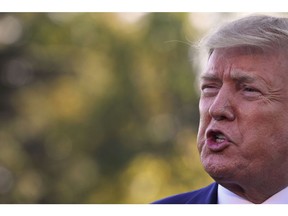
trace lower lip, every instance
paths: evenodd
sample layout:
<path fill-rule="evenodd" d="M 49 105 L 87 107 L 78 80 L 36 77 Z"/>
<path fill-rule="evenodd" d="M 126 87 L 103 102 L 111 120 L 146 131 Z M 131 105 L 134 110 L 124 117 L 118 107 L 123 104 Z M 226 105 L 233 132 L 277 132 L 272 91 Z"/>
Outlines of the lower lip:
<path fill-rule="evenodd" d="M 206 141 L 206 145 L 211 151 L 216 152 L 220 152 L 227 148 L 230 144 L 230 142 L 226 140 L 225 140 L 221 142 L 216 142 L 216 141 L 211 139 L 207 139 Z"/>

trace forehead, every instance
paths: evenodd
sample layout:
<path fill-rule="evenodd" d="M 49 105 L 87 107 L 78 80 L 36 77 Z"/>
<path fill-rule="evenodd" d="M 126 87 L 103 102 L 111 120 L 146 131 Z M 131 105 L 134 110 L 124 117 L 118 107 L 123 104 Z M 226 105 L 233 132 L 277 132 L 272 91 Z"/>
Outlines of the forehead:
<path fill-rule="evenodd" d="M 264 50 L 258 48 L 244 47 L 238 48 L 223 48 L 215 49 L 210 57 L 205 71 L 202 75 L 202 77 L 212 76 L 216 76 L 219 78 L 224 79 L 225 77 L 229 78 L 241 75 L 242 74 L 255 78 L 259 77 L 264 78 L 271 81 L 278 78 L 282 78 L 287 77 L 288 68 L 288 64 L 286 62 L 286 57 L 283 52 L 278 52 L 271 50 L 264 51 Z"/>

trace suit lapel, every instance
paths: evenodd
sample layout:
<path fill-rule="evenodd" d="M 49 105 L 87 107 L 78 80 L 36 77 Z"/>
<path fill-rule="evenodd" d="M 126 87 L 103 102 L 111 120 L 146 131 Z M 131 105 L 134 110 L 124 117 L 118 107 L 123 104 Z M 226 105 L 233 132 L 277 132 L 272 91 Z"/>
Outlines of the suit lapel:
<path fill-rule="evenodd" d="M 218 188 L 218 184 L 214 182 L 208 186 L 196 192 L 193 196 L 187 203 L 188 204 L 216 204 L 218 203 L 217 192 Z"/>

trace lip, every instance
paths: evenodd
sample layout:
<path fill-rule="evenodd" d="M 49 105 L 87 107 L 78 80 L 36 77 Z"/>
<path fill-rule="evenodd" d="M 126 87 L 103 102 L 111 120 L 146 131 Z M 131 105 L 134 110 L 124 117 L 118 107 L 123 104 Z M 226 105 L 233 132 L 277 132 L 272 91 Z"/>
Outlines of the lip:
<path fill-rule="evenodd" d="M 227 134 L 220 130 L 211 129 L 207 131 L 206 136 L 205 143 L 209 150 L 210 150 L 214 152 L 220 152 L 224 150 L 228 147 L 233 143 Z M 223 141 L 219 142 L 217 142 L 213 134 L 215 134 L 216 133 L 220 133 L 224 135 L 225 137 L 225 139 Z"/>

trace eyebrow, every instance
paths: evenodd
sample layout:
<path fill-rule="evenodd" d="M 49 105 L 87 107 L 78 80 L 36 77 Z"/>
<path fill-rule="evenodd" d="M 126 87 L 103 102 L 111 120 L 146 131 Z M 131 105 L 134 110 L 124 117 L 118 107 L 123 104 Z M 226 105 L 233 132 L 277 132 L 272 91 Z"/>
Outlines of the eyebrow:
<path fill-rule="evenodd" d="M 201 76 L 200 79 L 201 81 L 205 81 L 203 80 L 208 81 L 214 81 L 221 82 L 221 79 L 217 76 L 213 74 L 205 74 Z"/>
<path fill-rule="evenodd" d="M 251 76 L 244 73 L 246 72 L 238 71 L 234 71 L 236 72 L 232 72 L 231 77 L 232 80 L 237 82 L 244 83 L 250 83 L 254 82 L 258 80 L 255 76 Z M 211 81 L 222 82 L 222 81 L 217 75 L 213 74 L 205 74 L 200 77 L 201 82 L 202 81 Z"/>
<path fill-rule="evenodd" d="M 256 81 L 259 80 L 255 78 L 257 77 L 251 76 L 250 76 L 242 74 L 232 74 L 231 76 L 232 80 L 242 83 L 251 83 Z"/>

